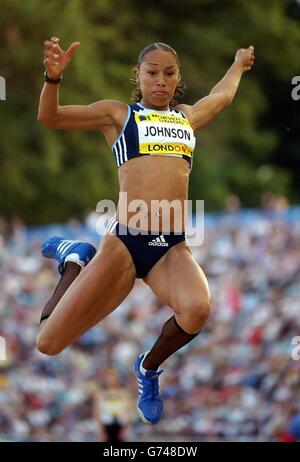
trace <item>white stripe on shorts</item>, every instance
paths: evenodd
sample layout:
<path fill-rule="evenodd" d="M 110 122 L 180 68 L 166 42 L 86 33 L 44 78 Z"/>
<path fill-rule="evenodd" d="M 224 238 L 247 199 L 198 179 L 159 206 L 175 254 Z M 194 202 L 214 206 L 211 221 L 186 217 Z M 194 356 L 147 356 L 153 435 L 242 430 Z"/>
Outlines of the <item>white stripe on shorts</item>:
<path fill-rule="evenodd" d="M 106 227 L 106 232 L 108 233 L 113 232 L 116 227 L 118 223 L 118 222 L 115 217 L 112 217 L 109 221 Z"/>

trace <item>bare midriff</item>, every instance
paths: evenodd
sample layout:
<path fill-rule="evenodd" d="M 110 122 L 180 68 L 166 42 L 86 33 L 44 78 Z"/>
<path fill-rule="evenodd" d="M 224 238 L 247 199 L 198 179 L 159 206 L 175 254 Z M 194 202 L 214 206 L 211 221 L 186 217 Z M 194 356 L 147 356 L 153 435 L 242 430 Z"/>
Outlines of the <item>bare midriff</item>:
<path fill-rule="evenodd" d="M 163 156 L 151 156 L 147 155 L 132 159 L 121 166 L 118 171 L 120 184 L 120 196 L 117 211 L 117 220 L 126 226 L 143 230 L 147 230 L 163 232 L 172 231 L 180 232 L 185 229 L 186 224 L 188 185 L 190 167 L 188 162 L 184 159 L 179 157 Z"/>

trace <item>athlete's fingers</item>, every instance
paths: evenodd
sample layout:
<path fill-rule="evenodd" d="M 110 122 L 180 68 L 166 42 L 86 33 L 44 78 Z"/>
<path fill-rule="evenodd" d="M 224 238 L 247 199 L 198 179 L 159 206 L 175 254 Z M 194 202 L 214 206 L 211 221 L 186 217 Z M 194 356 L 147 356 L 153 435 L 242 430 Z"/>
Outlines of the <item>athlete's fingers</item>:
<path fill-rule="evenodd" d="M 52 58 L 45 58 L 43 61 L 44 65 L 59 66 L 59 63 L 56 61 L 50 59 Z"/>
<path fill-rule="evenodd" d="M 50 62 L 55 63 L 59 63 L 59 59 L 57 58 L 57 54 L 56 56 L 50 57 L 45 58 L 48 59 Z"/>
<path fill-rule="evenodd" d="M 66 52 L 68 56 L 72 57 L 72 56 L 76 49 L 80 46 L 80 42 L 73 42 L 70 46 Z"/>
<path fill-rule="evenodd" d="M 54 45 L 54 43 L 48 40 L 44 41 L 44 47 L 48 49 L 51 49 Z"/>
<path fill-rule="evenodd" d="M 47 40 L 47 41 L 44 42 L 44 49 L 46 50 L 50 50 L 58 52 L 62 51 L 58 45 L 53 42 Z"/>
<path fill-rule="evenodd" d="M 45 51 L 44 53 L 44 57 L 49 58 L 47 57 L 52 57 L 56 59 L 60 58 L 59 57 L 59 54 L 55 53 L 52 51 Z"/>
<path fill-rule="evenodd" d="M 59 42 L 59 38 L 53 37 L 49 40 L 44 41 L 44 49 L 47 50 L 51 50 L 56 53 L 59 54 L 63 53 L 63 51 L 60 47 Z"/>

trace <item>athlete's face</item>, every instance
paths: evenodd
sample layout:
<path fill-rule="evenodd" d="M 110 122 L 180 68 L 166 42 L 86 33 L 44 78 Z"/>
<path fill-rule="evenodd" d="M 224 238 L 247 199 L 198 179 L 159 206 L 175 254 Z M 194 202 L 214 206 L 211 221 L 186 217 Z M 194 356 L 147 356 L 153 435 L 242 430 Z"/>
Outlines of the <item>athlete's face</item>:
<path fill-rule="evenodd" d="M 137 79 L 139 83 L 142 94 L 142 98 L 141 103 L 146 107 L 160 109 L 162 110 L 167 108 L 174 94 L 179 78 L 179 70 L 176 58 L 172 53 L 161 49 L 156 49 L 146 54 L 143 61 L 140 65 L 137 71 Z"/>

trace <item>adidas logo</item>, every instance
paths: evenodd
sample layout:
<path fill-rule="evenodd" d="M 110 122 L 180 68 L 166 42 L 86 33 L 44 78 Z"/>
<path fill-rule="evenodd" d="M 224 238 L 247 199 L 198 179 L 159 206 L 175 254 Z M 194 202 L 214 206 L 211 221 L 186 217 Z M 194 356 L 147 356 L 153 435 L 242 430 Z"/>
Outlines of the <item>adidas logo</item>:
<path fill-rule="evenodd" d="M 152 240 L 147 244 L 150 246 L 169 246 L 169 245 L 166 241 L 163 235 L 161 235 L 156 238 Z"/>
<path fill-rule="evenodd" d="M 57 251 L 59 254 L 60 255 L 64 255 L 65 252 L 70 249 L 72 245 L 77 241 L 74 240 L 62 240 L 57 247 Z"/>

